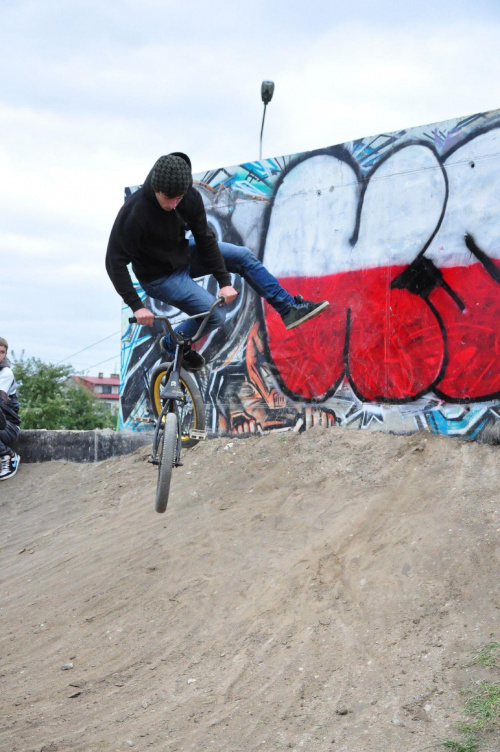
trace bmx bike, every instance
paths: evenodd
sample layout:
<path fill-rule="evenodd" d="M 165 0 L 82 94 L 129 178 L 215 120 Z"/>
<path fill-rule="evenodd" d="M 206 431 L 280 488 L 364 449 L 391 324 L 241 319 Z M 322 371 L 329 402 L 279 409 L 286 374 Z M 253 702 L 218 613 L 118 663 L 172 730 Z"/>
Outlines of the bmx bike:
<path fill-rule="evenodd" d="M 175 353 L 172 362 L 162 362 L 155 367 L 149 382 L 149 395 L 155 423 L 152 452 L 149 462 L 158 466 L 158 474 L 155 505 L 156 512 L 164 513 L 167 507 L 173 468 L 181 465 L 181 449 L 193 446 L 206 438 L 205 408 L 201 393 L 195 378 L 182 367 L 184 350 L 201 338 L 211 315 L 216 306 L 224 303 L 224 297 L 218 297 L 207 311 L 186 318 L 183 320 L 202 319 L 199 327 L 193 336 L 186 338 L 180 333 L 175 332 L 168 316 L 155 315 L 155 320 L 163 321 L 175 344 Z M 129 323 L 137 323 L 137 319 L 131 316 Z"/>

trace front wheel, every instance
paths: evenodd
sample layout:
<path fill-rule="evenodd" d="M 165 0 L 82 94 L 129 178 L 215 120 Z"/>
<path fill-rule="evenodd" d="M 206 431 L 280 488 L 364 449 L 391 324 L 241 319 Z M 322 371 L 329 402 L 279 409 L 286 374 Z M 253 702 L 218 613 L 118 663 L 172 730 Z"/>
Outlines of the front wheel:
<path fill-rule="evenodd" d="M 182 449 L 196 445 L 199 440 L 191 437 L 189 432 L 193 429 L 199 431 L 205 431 L 206 420 L 204 403 L 196 380 L 182 368 L 180 378 L 181 386 L 184 396 L 184 403 L 182 411 L 181 440 Z M 151 375 L 150 379 L 149 394 L 151 407 L 155 418 L 159 416 L 163 407 L 160 395 L 161 389 L 167 382 L 172 363 L 161 363 L 156 366 Z"/>
<path fill-rule="evenodd" d="M 167 413 L 165 421 L 161 430 L 163 435 L 160 439 L 159 464 L 155 508 L 157 513 L 164 513 L 167 507 L 172 473 L 176 458 L 178 437 L 178 422 L 176 413 Z"/>

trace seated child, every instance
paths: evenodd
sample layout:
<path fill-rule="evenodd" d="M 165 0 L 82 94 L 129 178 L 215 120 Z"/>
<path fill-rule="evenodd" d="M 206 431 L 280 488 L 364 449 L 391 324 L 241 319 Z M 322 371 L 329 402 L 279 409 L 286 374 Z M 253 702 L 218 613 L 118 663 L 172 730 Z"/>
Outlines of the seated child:
<path fill-rule="evenodd" d="M 16 474 L 19 464 L 20 458 L 13 448 L 20 432 L 19 404 L 17 396 L 17 387 L 13 372 L 7 358 L 8 344 L 6 340 L 0 337 L 0 480 L 5 480 Z"/>

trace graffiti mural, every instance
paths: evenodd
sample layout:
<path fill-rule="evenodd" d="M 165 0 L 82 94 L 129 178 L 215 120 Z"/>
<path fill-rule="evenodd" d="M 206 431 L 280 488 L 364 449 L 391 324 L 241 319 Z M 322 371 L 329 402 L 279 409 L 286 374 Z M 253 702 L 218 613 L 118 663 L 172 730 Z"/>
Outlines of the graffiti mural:
<path fill-rule="evenodd" d="M 403 433 L 425 429 L 442 434 L 476 438 L 500 420 L 500 110 L 442 123 L 355 141 L 302 154 L 240 165 L 196 176 L 212 228 L 219 239 L 248 246 L 291 293 L 329 301 L 330 307 L 320 316 L 287 332 L 278 314 L 237 277 L 233 282 L 242 293 L 230 308 L 225 327 L 196 344 L 207 360 L 207 368 L 196 376 L 203 392 L 213 434 L 241 434 L 289 429 L 304 430 L 313 425 L 341 425 Z M 143 431 L 151 427 L 146 385 L 149 373 L 160 359 L 160 331 L 131 326 L 124 308 L 121 417 L 123 426 Z M 216 293 L 215 280 L 207 277 L 199 282 Z M 167 307 L 145 298 L 145 304 L 164 313 Z"/>

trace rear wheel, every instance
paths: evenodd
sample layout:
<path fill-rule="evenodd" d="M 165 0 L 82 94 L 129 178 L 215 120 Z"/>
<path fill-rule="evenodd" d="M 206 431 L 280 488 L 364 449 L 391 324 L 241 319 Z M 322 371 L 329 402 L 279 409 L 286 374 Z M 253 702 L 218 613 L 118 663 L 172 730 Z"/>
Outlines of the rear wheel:
<path fill-rule="evenodd" d="M 163 427 L 159 429 L 163 432 L 159 442 L 158 458 L 159 462 L 157 486 L 155 508 L 157 513 L 164 513 L 167 507 L 172 473 L 176 458 L 178 435 L 178 421 L 175 413 L 167 413 Z"/>
<path fill-rule="evenodd" d="M 190 437 L 190 430 L 205 431 L 206 420 L 205 415 L 205 408 L 198 385 L 195 379 L 182 368 L 180 375 L 181 387 L 184 393 L 185 403 L 182 411 L 181 442 L 183 449 L 196 445 L 199 440 Z M 162 386 L 166 385 L 172 363 L 161 363 L 155 367 L 150 379 L 149 393 L 151 406 L 155 419 L 160 415 L 162 408 L 162 401 L 160 395 Z"/>

